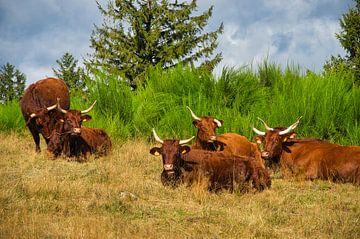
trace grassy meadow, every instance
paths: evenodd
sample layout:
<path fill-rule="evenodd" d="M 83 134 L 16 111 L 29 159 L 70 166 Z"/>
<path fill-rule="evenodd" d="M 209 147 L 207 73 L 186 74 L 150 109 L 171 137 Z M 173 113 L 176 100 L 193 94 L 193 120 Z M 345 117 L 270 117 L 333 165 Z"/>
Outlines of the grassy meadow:
<path fill-rule="evenodd" d="M 315 137 L 347 145 L 360 145 L 360 89 L 352 74 L 340 71 L 323 74 L 316 74 L 310 71 L 302 72 L 298 67 L 290 66 L 284 69 L 275 64 L 266 61 L 258 67 L 225 68 L 220 76 L 216 77 L 208 73 L 179 67 L 165 71 L 154 69 L 147 75 L 147 86 L 134 92 L 114 76 L 98 72 L 88 86 L 88 94 L 72 93 L 71 108 L 85 109 L 96 99 L 98 104 L 90 114 L 94 118 L 84 125 L 106 129 L 113 141 L 113 152 L 108 156 L 79 163 L 61 158 L 54 160 L 47 154 L 43 138 L 41 142 L 42 153 L 36 155 L 33 141 L 25 126 L 17 100 L 0 106 L 0 225 L 0 238 L 316 238 L 358 238 L 360 234 L 360 188 L 350 184 L 336 184 L 325 181 L 301 181 L 281 179 L 277 173 L 272 174 L 272 189 L 259 193 L 244 194 L 223 192 L 218 194 L 208 193 L 200 184 L 190 188 L 182 187 L 173 190 L 162 186 L 160 179 L 162 163 L 160 158 L 149 154 L 150 148 L 156 144 L 152 141 L 151 128 L 155 128 L 161 138 L 189 138 L 196 133 L 186 106 L 190 106 L 198 116 L 211 115 L 224 120 L 224 125 L 217 133 L 236 132 L 253 139 L 252 126 L 265 130 L 256 117 L 264 119 L 271 127 L 291 125 L 299 116 L 304 116 L 296 131 L 300 137 Z"/>
<path fill-rule="evenodd" d="M 272 189 L 261 193 L 237 194 L 224 193 L 214 194 L 206 191 L 199 185 L 190 188 L 182 187 L 175 189 L 164 188 L 160 181 L 161 161 L 159 157 L 151 156 L 148 152 L 152 145 L 140 139 L 114 144 L 114 149 L 111 155 L 98 159 L 92 159 L 86 163 L 79 163 L 62 159 L 50 160 L 44 149 L 41 154 L 35 154 L 31 137 L 27 132 L 20 136 L 16 133 L 0 133 L 0 183 L 3 187 L 0 191 L 0 238 L 358 238 L 360 231 L 360 188 L 349 184 L 336 184 L 325 181 L 292 181 L 280 179 L 275 174 Z"/>

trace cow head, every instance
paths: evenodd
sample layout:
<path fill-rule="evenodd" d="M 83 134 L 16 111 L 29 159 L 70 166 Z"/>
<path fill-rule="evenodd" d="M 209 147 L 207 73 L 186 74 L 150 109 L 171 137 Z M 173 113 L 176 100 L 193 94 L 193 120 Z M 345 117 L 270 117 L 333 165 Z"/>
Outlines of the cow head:
<path fill-rule="evenodd" d="M 300 121 L 301 117 L 299 117 L 298 120 L 287 128 L 281 127 L 272 128 L 267 125 L 262 119 L 258 118 L 261 122 L 262 121 L 266 129 L 266 133 L 255 128 L 252 129 L 257 135 L 254 140 L 259 144 L 263 144 L 263 149 L 261 153 L 263 159 L 271 161 L 279 158 L 282 152 L 282 147 L 284 142 L 288 140 L 296 137 L 296 133 L 292 131 L 296 128 Z"/>
<path fill-rule="evenodd" d="M 91 120 L 91 116 L 87 115 L 83 115 L 91 111 L 96 103 L 96 101 L 87 109 L 82 111 L 78 110 L 66 110 L 62 109 L 59 103 L 59 98 L 57 106 L 58 110 L 62 113 L 62 115 L 59 120 L 62 125 L 63 123 L 63 133 L 68 133 L 72 135 L 80 135 L 81 131 L 81 126 L 82 122 L 88 121 Z"/>
<path fill-rule="evenodd" d="M 194 112 L 187 105 L 187 108 L 190 112 L 193 119 L 193 124 L 198 130 L 197 136 L 197 140 L 201 143 L 205 143 L 212 142 L 215 138 L 216 133 L 216 129 L 221 127 L 223 123 L 223 120 L 219 120 L 213 117 L 203 116 L 205 117 L 200 117 L 196 116 Z"/>
<path fill-rule="evenodd" d="M 163 164 L 163 174 L 165 173 L 168 178 L 175 180 L 180 174 L 181 167 L 183 162 L 181 155 L 188 153 L 191 147 L 183 145 L 191 141 L 194 137 L 194 136 L 189 139 L 183 140 L 163 140 L 159 138 L 154 129 L 153 128 L 154 139 L 163 145 L 160 147 L 155 147 L 150 150 L 150 153 L 156 156 L 162 156 Z"/>
<path fill-rule="evenodd" d="M 49 114 L 49 112 L 55 109 L 57 105 L 56 103 L 55 105 L 47 107 L 41 108 L 30 114 L 29 117 L 28 121 L 25 123 L 28 124 L 33 120 L 35 121 L 36 126 L 41 133 L 46 137 L 48 137 L 50 133 L 50 128 L 51 118 Z"/>

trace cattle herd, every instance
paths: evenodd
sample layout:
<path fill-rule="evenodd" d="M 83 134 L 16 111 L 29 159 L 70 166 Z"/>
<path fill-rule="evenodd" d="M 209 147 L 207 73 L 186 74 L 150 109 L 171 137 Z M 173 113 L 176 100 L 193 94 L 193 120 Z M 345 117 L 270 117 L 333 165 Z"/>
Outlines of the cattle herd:
<path fill-rule="evenodd" d="M 259 118 L 267 131 L 261 131 L 255 128 L 252 130 L 257 134 L 254 139 L 256 144 L 243 136 L 235 133 L 226 133 L 216 136 L 216 129 L 222 127 L 223 121 L 209 116 L 199 117 L 187 106 L 193 120 L 193 124 L 197 129 L 197 136 L 185 140 L 171 139 L 161 139 L 153 128 L 154 139 L 162 146 L 151 148 L 150 153 L 157 156 L 162 156 L 163 168 L 161 175 L 161 181 L 164 186 L 176 187 L 180 184 L 190 185 L 196 182 L 205 182 L 208 189 L 215 192 L 224 189 L 231 191 L 246 191 L 252 188 L 258 192 L 271 187 L 271 181 L 269 170 L 279 169 L 283 178 L 293 177 L 308 179 L 319 179 L 360 185 L 360 146 L 344 146 L 317 139 L 298 139 L 294 131 L 300 121 L 301 117 L 293 124 L 288 127 L 278 127 L 272 128 Z M 91 116 L 87 115 L 94 107 L 96 100 L 87 110 L 80 110 L 70 109 L 70 100 L 69 91 L 65 83 L 61 80 L 53 78 L 47 78 L 30 85 L 26 90 L 20 102 L 22 114 L 35 142 L 35 151 L 40 152 L 40 133 L 47 143 L 47 151 L 55 157 L 73 157 L 79 159 L 87 159 L 91 153 L 99 156 L 108 154 L 112 146 L 111 140 L 104 130 L 82 126 L 82 122 L 90 120 Z M 190 147 L 186 145 L 195 138 L 195 143 Z"/>

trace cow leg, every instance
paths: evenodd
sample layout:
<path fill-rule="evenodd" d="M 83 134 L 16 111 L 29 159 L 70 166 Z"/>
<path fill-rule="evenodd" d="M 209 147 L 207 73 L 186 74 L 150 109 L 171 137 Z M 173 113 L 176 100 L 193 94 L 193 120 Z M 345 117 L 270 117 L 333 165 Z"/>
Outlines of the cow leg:
<path fill-rule="evenodd" d="M 38 131 L 32 127 L 29 127 L 29 129 L 32 135 L 36 146 L 35 150 L 37 153 L 41 152 L 40 147 L 40 139 Z"/>
<path fill-rule="evenodd" d="M 46 144 L 50 143 L 49 142 L 49 138 L 44 137 Z"/>

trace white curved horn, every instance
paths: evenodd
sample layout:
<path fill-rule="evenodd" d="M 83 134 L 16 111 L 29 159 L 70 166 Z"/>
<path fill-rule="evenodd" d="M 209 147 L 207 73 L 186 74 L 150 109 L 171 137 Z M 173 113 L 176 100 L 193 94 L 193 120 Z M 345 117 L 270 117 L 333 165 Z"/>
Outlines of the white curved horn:
<path fill-rule="evenodd" d="M 55 104 L 46 108 L 48 109 L 46 110 L 50 111 L 56 108 L 57 106 L 57 104 Z"/>
<path fill-rule="evenodd" d="M 61 108 L 60 103 L 60 98 L 57 98 L 57 106 L 58 110 L 65 114 L 67 113 L 67 110 Z"/>
<path fill-rule="evenodd" d="M 279 135 L 283 135 L 288 133 L 293 130 L 297 127 L 299 123 L 301 118 L 303 117 L 301 115 L 297 120 L 296 122 L 291 125 L 286 129 L 282 131 L 279 132 Z"/>
<path fill-rule="evenodd" d="M 195 115 L 195 114 L 191 109 L 190 107 L 186 106 L 188 110 L 189 110 L 191 114 L 193 119 L 198 121 L 202 119 Z"/>
<path fill-rule="evenodd" d="M 251 129 L 258 135 L 264 136 L 266 133 L 257 129 L 254 127 Z"/>
<path fill-rule="evenodd" d="M 180 145 L 185 144 L 189 142 L 196 137 L 194 136 L 191 137 L 191 138 L 184 140 L 180 140 L 179 143 Z"/>
<path fill-rule="evenodd" d="M 160 139 L 160 138 L 156 133 L 155 129 L 154 128 L 152 129 L 154 137 L 156 141 L 162 144 L 164 143 L 164 141 Z"/>
<path fill-rule="evenodd" d="M 93 108 L 97 101 L 95 100 L 94 102 L 88 109 L 81 111 L 81 114 L 84 114 L 90 112 Z"/>
<path fill-rule="evenodd" d="M 222 125 L 220 121 L 216 119 L 214 119 L 214 122 L 218 125 L 219 129 Z"/>
<path fill-rule="evenodd" d="M 266 129 L 266 130 L 273 131 L 274 129 L 268 126 L 265 122 L 265 121 L 258 117 L 258 121 L 259 119 L 264 125 Z"/>

